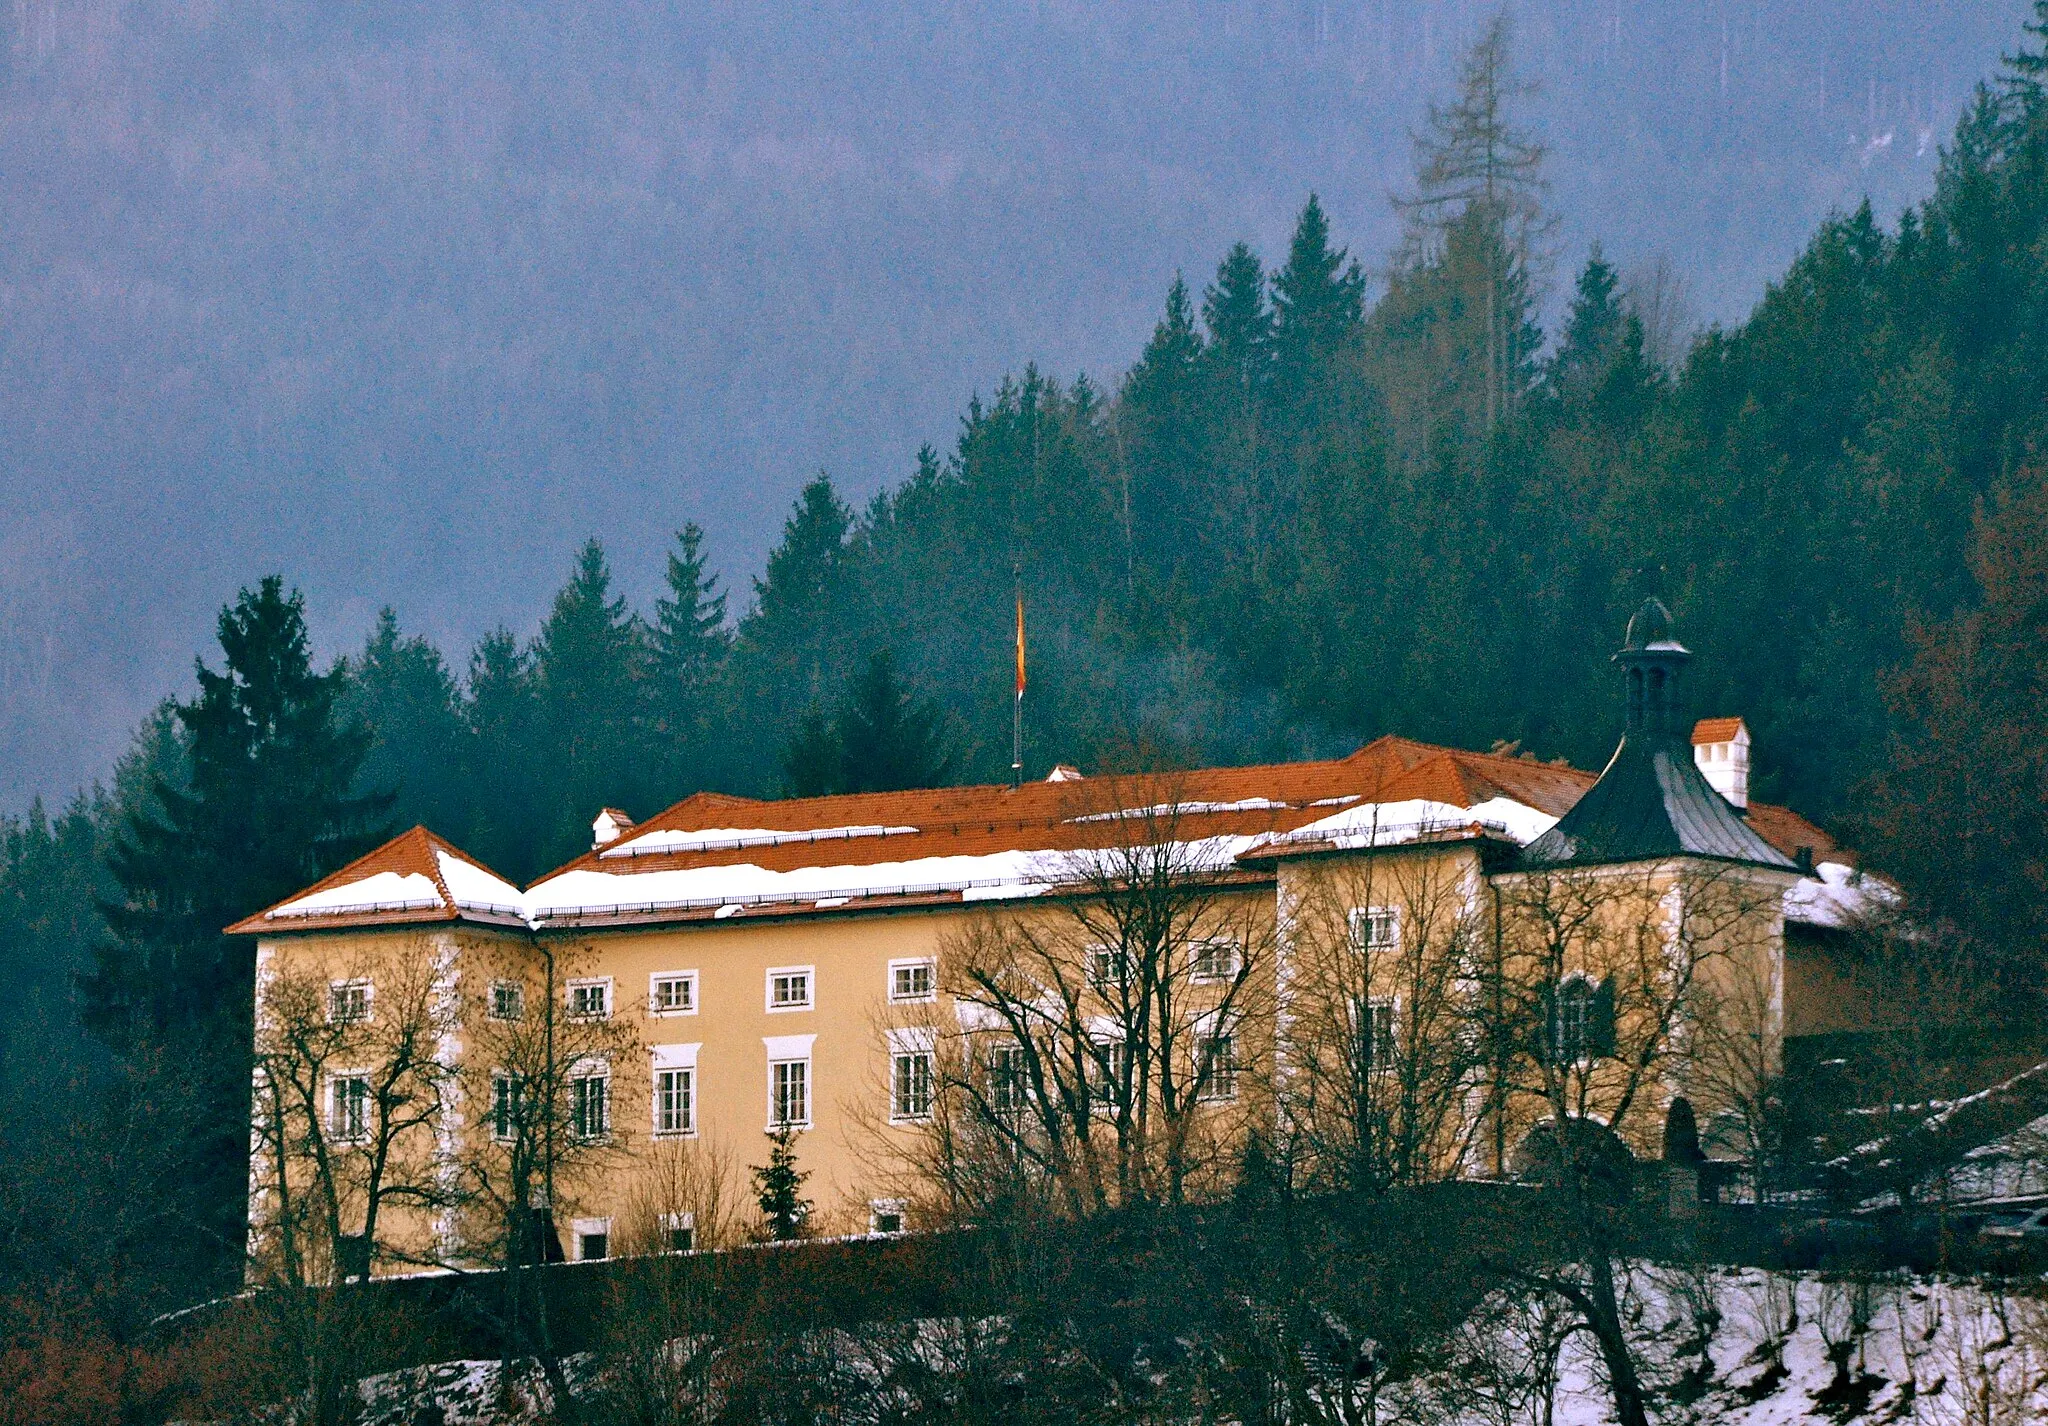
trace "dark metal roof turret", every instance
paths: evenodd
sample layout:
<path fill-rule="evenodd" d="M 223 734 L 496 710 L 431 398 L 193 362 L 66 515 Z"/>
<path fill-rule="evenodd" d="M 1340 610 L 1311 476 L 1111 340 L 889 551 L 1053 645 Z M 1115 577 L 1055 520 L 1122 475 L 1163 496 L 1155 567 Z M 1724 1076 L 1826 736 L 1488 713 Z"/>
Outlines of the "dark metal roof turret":
<path fill-rule="evenodd" d="M 1600 778 L 1550 831 L 1525 848 L 1521 862 L 1532 868 L 1599 865 L 1692 856 L 1792 870 L 1794 864 L 1756 834 L 1739 813 L 1700 773 L 1692 752 L 1679 680 L 1692 655 L 1674 636 L 1670 612 L 1655 598 L 1646 600 L 1629 621 L 1624 646 L 1614 657 L 1623 672 L 1627 710 L 1624 736 Z"/>

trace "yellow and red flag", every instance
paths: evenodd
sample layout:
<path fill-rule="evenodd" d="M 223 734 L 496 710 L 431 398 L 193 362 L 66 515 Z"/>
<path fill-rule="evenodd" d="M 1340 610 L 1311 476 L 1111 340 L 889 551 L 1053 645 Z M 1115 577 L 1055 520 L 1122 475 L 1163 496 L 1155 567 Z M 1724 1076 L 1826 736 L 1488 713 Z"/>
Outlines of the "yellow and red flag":
<path fill-rule="evenodd" d="M 1024 604 L 1020 591 L 1017 597 L 1016 608 L 1016 696 L 1021 699 L 1026 690 L 1026 670 Z"/>

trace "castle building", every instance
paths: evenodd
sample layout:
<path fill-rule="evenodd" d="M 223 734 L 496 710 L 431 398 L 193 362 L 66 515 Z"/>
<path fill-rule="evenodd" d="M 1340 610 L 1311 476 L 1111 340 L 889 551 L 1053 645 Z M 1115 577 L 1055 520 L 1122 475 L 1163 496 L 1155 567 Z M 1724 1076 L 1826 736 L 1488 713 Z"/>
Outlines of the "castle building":
<path fill-rule="evenodd" d="M 1799 1002 L 1801 949 L 1853 916 L 1858 873 L 1824 831 L 1789 810 L 1747 800 L 1749 734 L 1738 719 L 1689 720 L 1681 695 L 1688 652 L 1650 600 L 1617 656 L 1628 699 L 1624 735 L 1604 772 L 1382 737 L 1339 759 L 1141 776 L 1087 776 L 1063 766 L 1044 782 L 769 801 L 701 792 L 644 821 L 601 809 L 588 853 L 522 889 L 421 827 L 229 929 L 257 940 L 257 1081 L 250 1216 L 259 1246 L 320 1198 L 349 1271 L 401 1272 L 502 1258 L 504 1223 L 527 1217 L 535 1257 L 585 1258 L 704 1245 L 712 1217 L 753 1223 L 754 1179 L 781 1135 L 793 1152 L 812 1232 L 899 1232 L 970 1178 L 957 1156 L 992 1138 L 1105 1204 L 1134 1194 L 1219 1192 L 1251 1133 L 1334 1165 L 1370 1151 L 1389 1176 L 1508 1175 L 1525 1159 L 1532 1131 L 1561 1113 L 1604 1123 L 1631 1151 L 1655 1157 L 1668 1105 L 1681 1094 L 1699 1109 L 1711 1153 L 1741 1157 L 1741 1077 L 1772 1074 L 1813 1011 Z M 1471 1031 L 1519 994 L 1527 1033 Z M 1666 992 L 1712 1007 L 1674 1035 Z"/>

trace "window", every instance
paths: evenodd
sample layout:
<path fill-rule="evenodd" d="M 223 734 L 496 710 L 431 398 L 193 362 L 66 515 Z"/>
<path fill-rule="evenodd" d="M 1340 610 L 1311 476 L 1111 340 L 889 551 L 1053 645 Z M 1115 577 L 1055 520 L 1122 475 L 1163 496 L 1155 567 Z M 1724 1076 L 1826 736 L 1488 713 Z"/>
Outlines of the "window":
<path fill-rule="evenodd" d="M 1361 1029 L 1362 1046 L 1369 1070 L 1386 1073 L 1394 1068 L 1398 1055 L 1396 1001 L 1381 999 L 1368 1002 L 1364 1007 L 1364 1017 Z"/>
<path fill-rule="evenodd" d="M 364 1022 L 370 1018 L 371 986 L 368 980 L 336 981 L 330 984 L 327 1017 L 330 1023 L 340 1024 Z"/>
<path fill-rule="evenodd" d="M 929 1051 L 911 1050 L 892 1055 L 892 1085 L 891 1118 L 895 1120 L 923 1120 L 931 1115 L 934 1082 L 933 1057 Z"/>
<path fill-rule="evenodd" d="M 1189 948 L 1189 977 L 1196 982 L 1218 982 L 1231 980 L 1238 974 L 1241 967 L 1240 947 L 1229 939 L 1212 939 L 1194 943 Z"/>
<path fill-rule="evenodd" d="M 890 1000 L 896 1002 L 927 1002 L 935 999 L 935 967 L 930 959 L 890 962 Z"/>
<path fill-rule="evenodd" d="M 1127 1054 L 1125 1043 L 1121 1039 L 1096 1042 L 1088 1073 L 1094 1082 L 1090 1089 L 1094 1108 L 1099 1112 L 1109 1112 L 1115 1108 L 1125 1073 Z"/>
<path fill-rule="evenodd" d="M 1022 1046 L 1011 1044 L 994 1046 L 988 1057 L 987 1097 L 990 1108 L 999 1115 L 1020 1111 L 1025 1103 L 1026 1069 Z"/>
<path fill-rule="evenodd" d="M 871 1233 L 878 1235 L 890 1235 L 903 1233 L 905 1226 L 905 1201 L 898 1199 L 878 1199 L 871 1202 L 870 1209 Z"/>
<path fill-rule="evenodd" d="M 767 1007 L 770 1012 L 804 1010 L 812 1009 L 812 967 L 786 967 L 769 970 Z"/>
<path fill-rule="evenodd" d="M 1582 975 L 1572 975 L 1553 988 L 1549 996 L 1546 1042 L 1553 1064 L 1562 1065 L 1582 1064 L 1613 1053 L 1614 1029 L 1614 1007 L 1611 983 L 1597 983 Z"/>
<path fill-rule="evenodd" d="M 577 1251 L 576 1256 L 579 1261 L 598 1261 L 609 1257 L 609 1241 L 611 1224 L 609 1219 L 576 1219 L 572 1224 Z"/>
<path fill-rule="evenodd" d="M 516 1077 L 502 1073 L 493 1075 L 493 1096 L 491 1114 L 492 1136 L 500 1142 L 509 1142 L 515 1139 L 523 1126 L 523 1082 Z"/>
<path fill-rule="evenodd" d="M 604 1138 L 609 1133 L 609 1075 L 603 1072 L 581 1074 L 570 1080 L 571 1101 L 570 1108 L 572 1132 L 577 1139 L 592 1141 Z"/>
<path fill-rule="evenodd" d="M 770 1092 L 770 1116 L 771 1128 L 804 1127 L 809 1125 L 808 1060 L 784 1060 L 771 1063 Z"/>
<path fill-rule="evenodd" d="M 491 983 L 489 1016 L 493 1019 L 504 1021 L 518 1021 L 523 1019 L 524 1001 L 524 989 L 520 982 L 501 980 Z"/>
<path fill-rule="evenodd" d="M 357 1073 L 338 1074 L 329 1081 L 329 1101 L 328 1126 L 331 1139 L 338 1143 L 359 1143 L 367 1141 L 369 1134 L 369 1082 L 367 1074 Z"/>
<path fill-rule="evenodd" d="M 570 981 L 568 988 L 568 1005 L 570 1017 L 578 1019 L 604 1019 L 610 1017 L 612 984 L 609 978 Z"/>
<path fill-rule="evenodd" d="M 1352 909 L 1349 913 L 1349 933 L 1353 949 L 1360 952 L 1373 952 L 1393 950 L 1399 946 L 1400 915 L 1398 907 L 1377 906 Z"/>
<path fill-rule="evenodd" d="M 1238 1069 L 1234 1054 L 1234 1039 L 1230 1034 L 1204 1036 L 1198 1041 L 1200 1065 L 1200 1095 L 1204 1100 L 1220 1101 L 1236 1098 L 1236 1075 Z"/>
<path fill-rule="evenodd" d="M 649 1008 L 651 1015 L 662 1016 L 695 1014 L 697 1008 L 697 973 L 693 972 L 656 973 L 650 980 Z"/>
<path fill-rule="evenodd" d="M 1092 986 L 1099 992 L 1123 985 L 1129 974 L 1129 958 L 1122 946 L 1096 945 L 1088 949 L 1088 977 Z"/>
<path fill-rule="evenodd" d="M 694 1115 L 694 1068 L 658 1068 L 654 1074 L 654 1130 L 657 1135 L 682 1136 L 694 1134 L 696 1130 Z"/>
<path fill-rule="evenodd" d="M 694 1214 L 688 1211 L 662 1214 L 660 1224 L 666 1251 L 673 1253 L 686 1253 L 694 1250 Z"/>

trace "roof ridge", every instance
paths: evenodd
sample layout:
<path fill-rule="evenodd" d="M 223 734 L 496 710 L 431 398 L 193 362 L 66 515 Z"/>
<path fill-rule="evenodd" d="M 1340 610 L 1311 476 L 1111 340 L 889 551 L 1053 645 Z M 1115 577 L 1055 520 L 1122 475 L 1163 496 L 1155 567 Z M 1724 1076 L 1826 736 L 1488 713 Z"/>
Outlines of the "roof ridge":
<path fill-rule="evenodd" d="M 445 904 L 450 910 L 459 911 L 459 903 L 447 883 L 440 864 L 441 839 L 423 824 L 415 824 L 408 836 L 416 837 L 425 844 L 428 872 Z"/>

